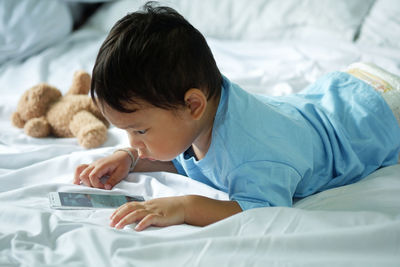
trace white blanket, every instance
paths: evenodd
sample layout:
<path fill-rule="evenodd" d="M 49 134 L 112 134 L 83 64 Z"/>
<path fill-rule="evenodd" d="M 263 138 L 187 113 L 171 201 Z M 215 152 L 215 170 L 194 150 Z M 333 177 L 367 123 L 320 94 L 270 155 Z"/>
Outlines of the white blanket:
<path fill-rule="evenodd" d="M 277 262 L 290 265 L 303 266 L 398 266 L 400 242 L 400 165 L 384 168 L 358 183 L 320 193 L 300 201 L 292 208 L 263 208 L 246 211 L 209 226 L 201 228 L 187 225 L 172 226 L 164 228 L 152 227 L 142 232 L 135 232 L 130 225 L 122 230 L 116 230 L 108 226 L 112 210 L 104 209 L 85 211 L 56 211 L 49 207 L 47 193 L 52 191 L 97 192 L 101 190 L 71 184 L 72 173 L 63 171 L 76 163 L 94 159 L 107 149 L 101 149 L 96 152 L 74 152 L 69 155 L 54 156 L 1 176 L 2 192 L 0 196 L 0 265 L 40 266 L 44 265 L 63 266 L 73 263 L 80 263 L 73 266 L 140 266 L 160 264 L 164 266 L 237 266 L 263 266 Z M 227 195 L 183 176 L 164 173 L 149 173 L 145 174 L 132 174 L 111 192 L 126 194 L 142 194 L 148 197 L 155 197 L 188 194 L 199 194 L 219 199 L 227 199 Z"/>
<path fill-rule="evenodd" d="M 400 165 L 383 168 L 358 183 L 326 191 L 297 201 L 293 208 L 263 208 L 246 211 L 206 227 L 180 225 L 163 228 L 152 227 L 142 232 L 135 232 L 131 225 L 120 231 L 109 227 L 110 209 L 70 211 L 52 210 L 49 206 L 47 194 L 52 191 L 88 192 L 95 193 L 101 190 L 71 184 L 75 166 L 109 154 L 117 147 L 128 146 L 128 141 L 124 132 L 113 127 L 109 129 L 107 142 L 100 148 L 89 150 L 82 149 L 74 138 L 51 138 L 37 139 L 26 136 L 22 130 L 12 127 L 9 119 L 23 91 L 41 81 L 46 81 L 66 92 L 71 82 L 73 72 L 79 69 L 91 71 L 98 49 L 106 34 L 103 30 L 89 24 L 73 33 L 60 42 L 22 61 L 7 62 L 0 67 L 0 266 L 255 266 L 400 266 Z M 207 38 L 222 73 L 249 91 L 277 95 L 296 93 L 325 72 L 341 69 L 356 60 L 372 61 L 400 75 L 400 54 L 396 48 L 329 39 L 248 41 Z M 169 173 L 132 173 L 110 192 L 114 193 L 140 195 L 151 197 L 198 194 L 218 199 L 229 199 L 226 194 L 189 178 Z"/>

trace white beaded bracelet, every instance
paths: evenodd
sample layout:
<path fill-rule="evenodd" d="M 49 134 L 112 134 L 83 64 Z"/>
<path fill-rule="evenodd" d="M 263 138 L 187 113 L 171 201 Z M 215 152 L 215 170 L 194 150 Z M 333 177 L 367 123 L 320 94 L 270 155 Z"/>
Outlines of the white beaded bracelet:
<path fill-rule="evenodd" d="M 132 152 L 127 148 L 121 148 L 114 151 L 114 153 L 115 153 L 119 151 L 122 151 L 127 152 L 130 157 L 132 161 L 131 165 L 130 166 L 129 171 L 132 172 L 136 165 L 139 159 L 139 157 L 135 158 Z"/>

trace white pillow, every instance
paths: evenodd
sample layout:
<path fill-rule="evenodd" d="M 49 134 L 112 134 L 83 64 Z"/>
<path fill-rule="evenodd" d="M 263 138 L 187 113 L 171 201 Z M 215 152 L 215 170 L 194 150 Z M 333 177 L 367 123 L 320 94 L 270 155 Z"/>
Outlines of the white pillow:
<path fill-rule="evenodd" d="M 369 15 L 366 17 L 365 22 L 362 28 L 361 33 L 358 40 L 359 43 L 370 44 L 382 46 L 388 46 L 396 48 L 400 48 L 400 1 L 396 0 L 377 0 L 375 4 L 372 8 Z"/>
<path fill-rule="evenodd" d="M 0 64 L 11 59 L 21 59 L 29 56 L 63 39 L 66 35 L 70 33 L 72 29 L 72 18 L 66 4 L 62 2 L 53 0 L 19 0 L 17 1 L 10 0 L 6 1 L 0 1 Z"/>
<path fill-rule="evenodd" d="M 142 0 L 121 0 L 121 1 L 106 3 L 101 6 L 88 20 L 88 21 L 83 27 L 95 28 L 100 31 L 103 31 L 107 33 L 111 30 L 112 26 L 120 19 L 129 13 L 137 11 L 137 10 L 148 1 Z"/>
<path fill-rule="evenodd" d="M 301 38 L 305 39 L 312 37 L 323 38 L 330 37 L 349 41 L 353 40 L 364 18 L 374 1 L 375 0 L 337 0 L 333 1 L 327 0 L 287 0 L 283 1 L 277 0 L 255 0 L 249 1 L 227 0 L 165 0 L 160 2 L 174 8 L 179 12 L 206 36 L 223 39 L 248 39 L 252 40 Z M 145 1 L 138 1 L 126 0 L 104 5 L 91 21 L 90 25 L 108 32 L 117 20 L 130 12 L 136 11 Z"/>

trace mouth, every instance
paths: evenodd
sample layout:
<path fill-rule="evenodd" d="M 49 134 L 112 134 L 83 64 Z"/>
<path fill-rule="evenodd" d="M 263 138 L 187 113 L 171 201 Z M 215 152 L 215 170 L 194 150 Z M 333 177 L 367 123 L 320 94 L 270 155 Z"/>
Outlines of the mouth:
<path fill-rule="evenodd" d="M 142 156 L 139 158 L 143 160 L 156 161 L 156 159 L 148 157 Z"/>

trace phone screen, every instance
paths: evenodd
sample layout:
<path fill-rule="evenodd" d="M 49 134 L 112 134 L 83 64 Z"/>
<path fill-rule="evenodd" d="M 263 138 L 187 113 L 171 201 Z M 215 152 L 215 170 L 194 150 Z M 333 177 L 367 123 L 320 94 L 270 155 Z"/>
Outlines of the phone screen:
<path fill-rule="evenodd" d="M 143 197 L 139 196 L 134 197 L 121 195 L 109 195 L 93 194 L 75 193 L 59 192 L 60 202 L 61 202 L 61 206 L 76 207 L 101 208 L 109 208 L 118 207 L 128 202 L 135 201 L 144 201 Z"/>

